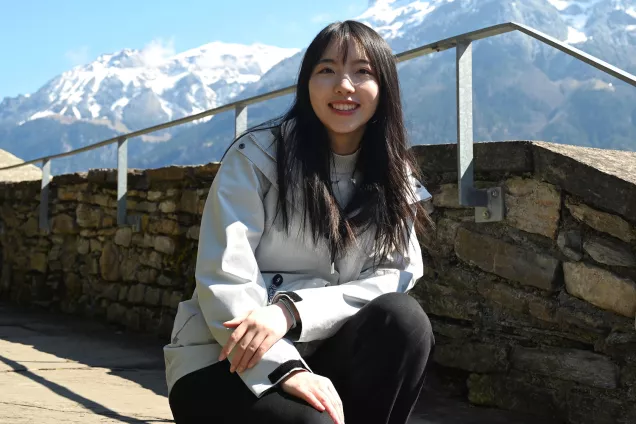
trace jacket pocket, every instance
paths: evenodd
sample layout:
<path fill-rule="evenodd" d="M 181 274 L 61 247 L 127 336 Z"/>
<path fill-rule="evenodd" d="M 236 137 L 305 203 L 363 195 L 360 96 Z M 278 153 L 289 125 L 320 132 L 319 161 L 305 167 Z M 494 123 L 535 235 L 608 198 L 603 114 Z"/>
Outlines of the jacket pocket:
<path fill-rule="evenodd" d="M 179 303 L 178 310 L 175 319 L 171 336 L 171 345 L 186 346 L 215 343 L 215 341 L 209 329 L 196 299 L 192 299 Z"/>

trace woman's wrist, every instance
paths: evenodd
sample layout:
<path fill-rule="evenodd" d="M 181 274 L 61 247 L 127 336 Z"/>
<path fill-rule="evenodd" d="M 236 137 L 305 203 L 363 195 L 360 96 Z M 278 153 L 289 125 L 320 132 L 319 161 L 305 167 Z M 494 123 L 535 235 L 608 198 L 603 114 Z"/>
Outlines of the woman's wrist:
<path fill-rule="evenodd" d="M 293 326 L 294 322 L 294 318 L 290 311 L 280 302 L 277 302 L 273 304 L 273 305 L 278 307 L 282 312 L 285 318 L 287 331 L 289 331 Z"/>

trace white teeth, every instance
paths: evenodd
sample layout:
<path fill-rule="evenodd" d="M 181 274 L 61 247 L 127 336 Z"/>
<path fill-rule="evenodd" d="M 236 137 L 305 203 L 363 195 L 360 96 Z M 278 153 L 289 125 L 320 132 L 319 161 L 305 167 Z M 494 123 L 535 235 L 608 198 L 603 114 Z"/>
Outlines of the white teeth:
<path fill-rule="evenodd" d="M 355 109 L 357 106 L 358 105 L 350 104 L 332 104 L 331 106 L 335 109 L 345 111 L 347 111 Z"/>

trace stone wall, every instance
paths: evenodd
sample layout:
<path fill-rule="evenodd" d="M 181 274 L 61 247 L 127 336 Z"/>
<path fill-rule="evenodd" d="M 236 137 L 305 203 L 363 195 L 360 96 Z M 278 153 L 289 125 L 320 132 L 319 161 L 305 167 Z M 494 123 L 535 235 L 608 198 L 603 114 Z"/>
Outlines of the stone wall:
<path fill-rule="evenodd" d="M 477 186 L 504 186 L 508 216 L 502 223 L 475 224 L 473 210 L 457 205 L 456 146 L 421 146 L 414 148 L 426 177 L 424 182 L 434 195 L 431 207 L 437 229 L 423 250 L 428 270 L 411 294 L 422 303 L 433 323 L 438 343 L 433 360 L 452 377 L 448 380 L 473 403 L 552 416 L 571 423 L 636 423 L 636 330 L 636 154 L 602 151 L 543 143 L 509 142 L 476 144 L 475 150 Z M 82 174 L 56 176 L 51 182 L 50 205 L 51 233 L 38 232 L 39 181 L 0 184 L 0 245 L 3 257 L 0 281 L 0 297 L 18 304 L 34 305 L 106 321 L 138 331 L 150 332 L 165 338 L 169 335 L 178 302 L 191 296 L 201 214 L 217 164 L 192 167 L 173 167 L 129 173 L 128 213 L 141 215 L 141 232 L 116 225 L 116 170 L 95 170 Z"/>
<path fill-rule="evenodd" d="M 427 273 L 413 293 L 431 317 L 438 343 L 434 357 L 435 363 L 453 370 L 472 403 L 541 414 L 574 423 L 635 423 L 636 416 L 636 153 L 612 152 L 541 143 L 510 142 L 475 145 L 476 186 L 481 187 L 503 186 L 507 208 L 505 221 L 498 223 L 475 224 L 474 211 L 457 205 L 456 146 L 418 146 L 415 151 L 426 176 L 425 183 L 433 195 L 433 216 L 437 226 L 435 237 L 426 247 Z"/>
<path fill-rule="evenodd" d="M 218 164 L 193 167 L 171 167 L 152 170 L 129 172 L 128 213 L 141 216 L 141 232 L 135 232 L 129 227 L 116 227 L 116 170 L 92 170 L 87 173 L 57 176 L 52 179 L 50 193 L 50 234 L 39 232 L 38 223 L 40 181 L 0 184 L 0 202 L 2 261 L 0 296 L 17 304 L 34 304 L 63 312 L 104 319 L 131 329 L 154 333 L 164 337 L 169 337 L 178 302 L 191 296 L 194 286 L 194 271 L 201 216 L 210 185 L 218 168 Z"/>

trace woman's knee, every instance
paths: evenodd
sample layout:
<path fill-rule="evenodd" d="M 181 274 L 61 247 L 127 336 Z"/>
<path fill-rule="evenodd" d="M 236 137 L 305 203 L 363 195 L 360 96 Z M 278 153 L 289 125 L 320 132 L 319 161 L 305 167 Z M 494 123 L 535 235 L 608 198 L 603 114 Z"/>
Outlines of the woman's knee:
<path fill-rule="evenodd" d="M 291 410 L 287 410 L 283 417 L 278 417 L 272 424 L 276 423 L 277 424 L 333 424 L 333 421 L 327 412 L 321 412 L 306 404 L 303 408 L 294 408 Z"/>
<path fill-rule="evenodd" d="M 391 332 L 395 337 L 399 334 L 407 335 L 411 337 L 415 336 L 428 339 L 434 343 L 432 326 L 428 316 L 417 301 L 412 297 L 407 294 L 394 292 L 381 295 L 368 304 L 371 313 L 382 317 L 386 330 Z"/>

